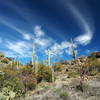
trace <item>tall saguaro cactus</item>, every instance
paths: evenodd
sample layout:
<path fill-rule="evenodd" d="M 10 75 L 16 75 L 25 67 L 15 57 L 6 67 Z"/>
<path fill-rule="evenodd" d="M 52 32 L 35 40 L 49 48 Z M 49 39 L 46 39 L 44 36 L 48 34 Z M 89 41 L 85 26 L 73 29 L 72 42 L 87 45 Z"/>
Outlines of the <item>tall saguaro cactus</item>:
<path fill-rule="evenodd" d="M 20 63 L 20 56 L 18 56 L 17 67 L 17 69 L 19 69 Z"/>
<path fill-rule="evenodd" d="M 73 40 L 71 38 L 72 50 L 72 54 L 74 61 L 76 58 L 76 53 L 74 49 L 74 47 Z"/>
<path fill-rule="evenodd" d="M 34 57 L 35 53 L 34 48 L 35 48 L 33 43 L 32 48 L 32 64 L 34 67 Z"/>
<path fill-rule="evenodd" d="M 50 61 L 50 57 L 51 53 L 50 55 L 50 49 L 48 49 L 48 66 L 49 66 L 51 70 L 52 75 L 51 79 L 53 83 L 54 81 L 54 70 L 51 66 Z"/>
<path fill-rule="evenodd" d="M 58 49 L 56 45 L 56 60 L 55 58 L 56 62 L 58 62 Z"/>
<path fill-rule="evenodd" d="M 38 56 L 36 56 L 35 68 L 35 72 L 37 75 L 38 69 Z"/>
<path fill-rule="evenodd" d="M 48 49 L 48 65 L 50 68 L 50 49 Z"/>
<path fill-rule="evenodd" d="M 35 69 L 36 81 L 36 90 L 38 86 L 37 80 L 38 82 L 37 78 L 38 72 L 38 56 L 36 56 Z"/>

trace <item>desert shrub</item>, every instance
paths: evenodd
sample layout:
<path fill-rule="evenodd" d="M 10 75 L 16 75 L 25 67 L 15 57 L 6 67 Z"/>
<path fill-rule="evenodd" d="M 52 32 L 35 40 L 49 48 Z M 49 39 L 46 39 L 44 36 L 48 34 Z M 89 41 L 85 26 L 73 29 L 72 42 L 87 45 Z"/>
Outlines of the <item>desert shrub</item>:
<path fill-rule="evenodd" d="M 71 72 L 67 72 L 68 78 L 72 78 L 73 77 L 74 78 L 80 75 L 79 74 L 79 73 L 75 71 Z"/>
<path fill-rule="evenodd" d="M 10 80 L 5 80 L 3 87 L 9 90 L 7 91 L 10 92 L 11 91 L 15 93 L 15 97 L 19 97 L 23 95 L 25 91 L 24 86 L 21 81 L 18 80 L 20 79 L 15 78 Z"/>
<path fill-rule="evenodd" d="M 11 79 L 7 80 L 9 79 L 5 80 L 3 80 L 2 84 L 3 82 L 2 87 L 0 93 L 4 98 L 5 96 L 7 100 L 8 96 L 10 98 L 14 98 L 19 97 L 23 95 L 24 95 L 24 87 L 22 83 L 21 83 L 19 79 L 15 78 Z M 2 99 L 1 98 L 1 100 L 2 100 Z"/>
<path fill-rule="evenodd" d="M 59 94 L 61 93 L 61 88 L 53 88 L 54 93 Z"/>
<path fill-rule="evenodd" d="M 54 67 L 54 71 L 61 71 L 62 67 L 62 64 L 60 62 L 56 62 L 58 63 L 55 63 Z"/>
<path fill-rule="evenodd" d="M 66 99 L 70 100 L 69 96 L 66 90 L 66 87 L 61 87 L 63 88 L 53 88 L 53 92 L 58 95 L 59 95 L 59 97 L 63 100 L 68 100 Z"/>
<path fill-rule="evenodd" d="M 15 96 L 15 92 L 14 92 L 7 88 L 3 88 L 1 93 L 0 94 L 0 100 L 10 100 L 14 98 Z"/>
<path fill-rule="evenodd" d="M 39 84 L 41 81 L 45 81 L 50 82 L 52 81 L 52 72 L 50 68 L 42 64 L 41 63 L 38 67 L 37 80 Z"/>
<path fill-rule="evenodd" d="M 3 63 L 8 64 L 9 62 L 10 61 L 6 58 L 5 58 L 0 61 Z"/>
<path fill-rule="evenodd" d="M 1 51 L 0 53 L 0 57 L 4 57 L 4 55 Z"/>
<path fill-rule="evenodd" d="M 68 93 L 65 91 L 64 91 L 60 93 L 60 98 L 63 98 L 61 99 L 66 100 L 68 97 Z"/>
<path fill-rule="evenodd" d="M 14 98 L 19 97 L 23 95 L 24 95 L 25 92 L 23 91 L 25 91 L 24 86 L 19 78 L 20 73 L 16 72 L 18 71 L 14 69 L 11 68 L 13 67 L 8 66 L 10 67 L 7 66 L 3 68 L 2 67 L 0 74 L 0 95 L 2 95 L 2 97 L 6 97 L 6 99 L 9 98 Z"/>
<path fill-rule="evenodd" d="M 0 72 L 1 72 L 0 75 L 0 88 L 2 88 L 4 84 L 5 80 L 9 80 L 13 79 L 16 75 L 16 71 L 15 71 L 11 69 L 9 68 L 11 67 L 5 67 L 3 68 L 2 68 Z"/>
<path fill-rule="evenodd" d="M 92 71 L 88 74 L 91 76 L 95 76 L 98 72 L 96 71 Z"/>
<path fill-rule="evenodd" d="M 84 92 L 90 89 L 91 87 L 87 84 L 85 84 L 81 85 L 79 84 L 75 86 L 75 90 L 78 92 L 79 91 Z"/>
<path fill-rule="evenodd" d="M 34 70 L 31 66 L 26 66 L 28 67 L 23 67 L 21 70 L 20 81 L 21 79 L 25 87 L 25 90 L 31 90 L 35 89 L 36 85 L 36 76 Z"/>
<path fill-rule="evenodd" d="M 36 82 L 32 83 L 34 82 L 30 83 L 27 83 L 26 88 L 27 86 L 27 90 L 34 90 L 36 87 Z"/>
<path fill-rule="evenodd" d="M 96 59 L 89 59 L 85 62 L 84 67 L 85 69 L 83 70 L 86 70 L 86 74 L 94 76 L 95 75 L 100 72 L 100 60 Z"/>

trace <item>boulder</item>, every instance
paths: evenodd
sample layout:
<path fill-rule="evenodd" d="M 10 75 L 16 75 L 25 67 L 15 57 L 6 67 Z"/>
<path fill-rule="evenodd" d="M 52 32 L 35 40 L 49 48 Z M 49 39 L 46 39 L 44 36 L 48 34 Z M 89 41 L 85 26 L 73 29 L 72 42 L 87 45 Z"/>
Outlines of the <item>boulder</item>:
<path fill-rule="evenodd" d="M 90 54 L 90 57 L 93 57 L 100 58 L 100 52 L 94 52 Z"/>

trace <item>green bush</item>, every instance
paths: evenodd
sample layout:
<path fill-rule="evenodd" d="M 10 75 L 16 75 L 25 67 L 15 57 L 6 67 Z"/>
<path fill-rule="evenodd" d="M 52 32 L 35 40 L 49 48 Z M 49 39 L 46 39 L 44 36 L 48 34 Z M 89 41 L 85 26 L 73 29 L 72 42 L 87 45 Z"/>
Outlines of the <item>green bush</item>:
<path fill-rule="evenodd" d="M 10 61 L 6 58 L 5 58 L 0 61 L 3 63 L 8 64 L 9 62 Z"/>
<path fill-rule="evenodd" d="M 55 63 L 54 67 L 54 71 L 61 71 L 62 67 L 62 65 L 59 61 L 58 63 Z"/>
<path fill-rule="evenodd" d="M 25 89 L 24 86 L 20 80 L 16 78 L 9 80 L 5 80 L 3 87 L 7 87 L 6 88 L 11 90 L 12 91 L 16 93 L 15 96 L 15 97 L 19 97 L 23 95 L 25 93 Z"/>
<path fill-rule="evenodd" d="M 50 68 L 42 64 L 41 63 L 38 67 L 37 80 L 39 84 L 42 80 L 43 81 L 52 82 L 52 72 Z"/>
<path fill-rule="evenodd" d="M 0 53 L 0 57 L 4 57 L 4 55 L 1 51 Z"/>
<path fill-rule="evenodd" d="M 28 90 L 34 90 L 36 87 L 36 83 L 28 83 L 26 87 L 27 87 Z"/>
<path fill-rule="evenodd" d="M 84 65 L 84 69 L 86 73 L 87 74 L 93 76 L 94 76 L 98 73 L 100 72 L 100 60 L 98 59 L 93 59 L 89 58 L 85 63 Z"/>
<path fill-rule="evenodd" d="M 64 91 L 60 93 L 60 98 L 63 98 L 61 99 L 66 100 L 68 97 L 68 93 L 65 91 Z"/>
<path fill-rule="evenodd" d="M 63 88 L 53 88 L 53 92 L 60 96 L 61 99 L 65 100 L 69 99 L 67 100 L 70 100 L 67 92 L 65 88 L 67 88 L 65 87 Z"/>
<path fill-rule="evenodd" d="M 79 91 L 84 92 L 90 89 L 91 87 L 87 84 L 82 84 L 84 85 L 77 84 L 79 85 L 76 85 L 75 89 L 77 90 L 75 91 Z"/>
<path fill-rule="evenodd" d="M 31 66 L 26 66 L 28 67 L 23 67 L 21 70 L 21 72 L 20 81 L 21 79 L 25 87 L 25 90 L 31 90 L 35 89 L 36 85 L 36 76 L 34 70 Z"/>
<path fill-rule="evenodd" d="M 24 86 L 22 82 L 19 78 L 20 73 L 16 72 L 18 71 L 11 68 L 13 67 L 8 66 L 10 67 L 7 66 L 3 68 L 2 68 L 0 72 L 0 95 L 2 95 L 2 97 L 6 97 L 6 99 L 9 98 L 14 98 L 19 97 L 23 95 L 24 95 L 25 91 Z"/>
<path fill-rule="evenodd" d="M 79 73 L 74 71 L 72 72 L 67 72 L 68 78 L 74 78 L 80 75 L 79 74 Z"/>

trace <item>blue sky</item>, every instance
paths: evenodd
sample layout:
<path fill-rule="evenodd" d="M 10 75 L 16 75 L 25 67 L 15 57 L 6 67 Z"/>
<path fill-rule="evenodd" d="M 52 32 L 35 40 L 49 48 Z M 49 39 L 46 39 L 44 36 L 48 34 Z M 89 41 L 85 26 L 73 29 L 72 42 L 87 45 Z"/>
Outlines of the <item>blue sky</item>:
<path fill-rule="evenodd" d="M 99 28 L 100 24 L 100 12 L 99 14 L 100 8 L 100 1 L 98 0 L 9 0 L 3 1 L 5 0 L 0 0 L 0 47 L 0 51 L 4 52 L 6 56 L 11 57 L 18 58 L 16 57 L 20 56 L 22 61 L 23 62 L 31 60 L 32 44 L 33 42 L 35 46 L 35 55 L 38 56 L 39 60 L 40 61 L 47 58 L 47 49 L 49 48 L 51 51 L 51 57 L 52 61 L 54 61 L 56 49 L 57 47 L 60 59 L 66 59 L 68 60 L 72 58 L 71 55 L 71 44 L 70 39 L 72 38 L 74 42 L 75 49 L 77 53 L 77 56 L 88 55 L 92 52 L 94 51 L 98 51 L 100 50 L 100 46 L 99 45 L 100 41 L 99 36 L 100 38 L 100 32 Z"/>

